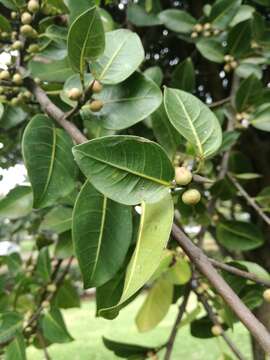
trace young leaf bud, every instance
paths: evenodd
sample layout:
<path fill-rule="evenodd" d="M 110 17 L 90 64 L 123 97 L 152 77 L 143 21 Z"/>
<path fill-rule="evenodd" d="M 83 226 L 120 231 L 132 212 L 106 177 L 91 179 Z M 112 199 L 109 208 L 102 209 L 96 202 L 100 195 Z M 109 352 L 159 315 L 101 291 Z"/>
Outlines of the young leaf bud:
<path fill-rule="evenodd" d="M 99 81 L 95 80 L 93 85 L 92 90 L 94 93 L 100 93 L 102 91 L 103 87 L 101 83 Z"/>
<path fill-rule="evenodd" d="M 94 100 L 90 103 L 89 107 L 92 112 L 97 112 L 101 110 L 104 104 L 103 103 L 101 100 Z"/>
<path fill-rule="evenodd" d="M 219 325 L 214 325 L 213 327 L 212 325 L 211 331 L 214 336 L 220 336 L 222 334 L 223 330 L 221 326 Z"/>
<path fill-rule="evenodd" d="M 184 186 L 188 184 L 192 181 L 192 173 L 185 167 L 176 167 L 175 170 L 175 180 L 178 185 L 183 186 Z"/>
<path fill-rule="evenodd" d="M 24 12 L 23 14 L 22 12 L 21 19 L 22 24 L 30 24 L 32 21 L 32 15 L 30 13 L 26 12 Z"/>
<path fill-rule="evenodd" d="M 196 189 L 190 189 L 186 191 L 182 194 L 182 200 L 185 204 L 190 205 L 194 205 L 198 203 L 201 199 L 201 195 L 200 192 Z"/>
<path fill-rule="evenodd" d="M 69 99 L 75 101 L 79 100 L 80 99 L 82 95 L 82 91 L 78 88 L 74 87 L 75 88 L 71 88 L 68 92 L 68 94 L 67 94 Z"/>
<path fill-rule="evenodd" d="M 30 0 L 28 3 L 27 7 L 30 12 L 33 13 L 37 12 L 39 9 L 39 2 L 36 0 Z"/>

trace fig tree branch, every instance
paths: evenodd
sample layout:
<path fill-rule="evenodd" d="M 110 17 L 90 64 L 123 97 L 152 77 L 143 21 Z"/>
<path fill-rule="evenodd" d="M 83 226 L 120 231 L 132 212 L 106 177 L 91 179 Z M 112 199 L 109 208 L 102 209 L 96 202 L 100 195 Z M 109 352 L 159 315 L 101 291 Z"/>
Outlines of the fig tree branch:
<path fill-rule="evenodd" d="M 193 243 L 186 235 L 184 232 L 179 229 L 177 225 L 173 224 L 172 231 L 173 236 L 188 256 L 199 272 L 204 275 L 230 308 L 231 308 L 238 318 L 247 328 L 264 350 L 265 352 L 270 354 L 270 335 L 264 325 L 258 321 L 258 320 L 226 282 L 218 273 L 202 250 L 195 245 Z"/>
<path fill-rule="evenodd" d="M 250 206 L 255 210 L 260 217 L 264 220 L 266 224 L 270 226 L 270 219 L 264 212 L 254 199 L 250 196 L 242 186 L 237 180 L 231 173 L 226 174 L 235 187 L 239 192 L 245 199 Z"/>
<path fill-rule="evenodd" d="M 187 285 L 183 299 L 183 300 L 179 306 L 178 313 L 176 318 L 167 343 L 166 346 L 166 351 L 165 355 L 164 360 L 169 360 L 171 357 L 172 352 L 174 344 L 178 330 L 179 325 L 185 312 L 189 297 L 190 293 L 190 287 L 191 286 Z"/>

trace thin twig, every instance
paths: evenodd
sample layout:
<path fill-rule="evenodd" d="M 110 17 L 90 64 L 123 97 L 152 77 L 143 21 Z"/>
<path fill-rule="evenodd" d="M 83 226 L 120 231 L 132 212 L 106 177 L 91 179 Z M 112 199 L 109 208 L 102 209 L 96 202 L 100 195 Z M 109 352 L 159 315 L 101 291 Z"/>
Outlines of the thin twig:
<path fill-rule="evenodd" d="M 243 323 L 265 351 L 265 352 L 270 354 L 270 335 L 264 325 L 258 321 L 258 320 L 226 282 L 218 273 L 202 250 L 195 245 L 178 227 L 177 225 L 173 224 L 172 233 L 174 237 L 196 267 L 208 280 L 215 289 L 233 311 L 242 323 Z"/>
<path fill-rule="evenodd" d="M 40 342 L 40 343 L 42 347 L 42 349 L 44 353 L 45 360 L 51 360 L 51 358 L 48 352 L 45 340 L 42 333 L 39 330 L 37 333 L 37 337 Z"/>
<path fill-rule="evenodd" d="M 229 97 L 219 100 L 208 105 L 211 108 L 215 108 L 225 104 L 226 103 L 228 103 L 231 99 L 230 95 Z"/>
<path fill-rule="evenodd" d="M 230 180 L 239 192 L 245 199 L 247 202 L 257 213 L 265 222 L 266 224 L 270 226 L 270 219 L 264 212 L 261 208 L 251 196 L 250 198 L 250 196 L 242 186 L 235 178 L 231 173 L 228 173 L 227 175 Z"/>
<path fill-rule="evenodd" d="M 242 354 L 241 352 L 230 338 L 225 332 L 222 326 L 219 322 L 217 317 L 204 294 L 200 294 L 196 291 L 196 287 L 194 290 L 199 300 L 203 305 L 209 317 L 213 324 L 219 326 L 222 330 L 221 336 L 227 344 L 228 346 L 235 355 L 239 360 L 245 360 L 245 358 Z"/>
<path fill-rule="evenodd" d="M 214 259 L 209 258 L 209 260 L 214 267 L 217 268 L 224 270 L 237 276 L 239 276 L 259 284 L 270 288 L 270 281 L 265 279 L 263 279 L 257 276 L 256 274 L 245 271 L 233 266 L 226 264 L 225 264 Z"/>
<path fill-rule="evenodd" d="M 189 297 L 190 293 L 190 285 L 187 285 L 182 303 L 179 306 L 179 308 L 178 313 L 176 318 L 170 335 L 166 346 L 166 351 L 165 355 L 164 360 L 169 360 L 171 357 L 172 352 L 174 343 L 175 341 L 178 330 L 179 325 L 185 312 Z"/>

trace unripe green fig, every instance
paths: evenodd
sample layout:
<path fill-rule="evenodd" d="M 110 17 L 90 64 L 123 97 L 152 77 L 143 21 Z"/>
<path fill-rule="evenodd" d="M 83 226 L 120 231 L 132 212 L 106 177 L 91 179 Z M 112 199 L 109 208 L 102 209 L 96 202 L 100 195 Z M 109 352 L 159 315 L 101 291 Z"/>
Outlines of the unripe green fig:
<path fill-rule="evenodd" d="M 102 91 L 103 87 L 101 83 L 99 81 L 95 80 L 93 85 L 92 90 L 94 93 L 98 93 Z"/>
<path fill-rule="evenodd" d="M 214 336 L 220 336 L 223 332 L 223 330 L 221 326 L 219 325 L 214 325 L 213 327 L 212 325 L 211 331 Z"/>
<path fill-rule="evenodd" d="M 23 83 L 23 79 L 21 75 L 17 73 L 15 73 L 12 78 L 12 82 L 17 85 L 21 85 Z"/>
<path fill-rule="evenodd" d="M 37 53 L 39 50 L 39 46 L 36 44 L 32 44 L 28 47 L 27 51 L 30 53 Z"/>
<path fill-rule="evenodd" d="M 211 23 L 206 23 L 203 25 L 203 29 L 206 30 L 210 30 L 212 27 Z"/>
<path fill-rule="evenodd" d="M 34 13 L 38 11 L 39 9 L 39 2 L 36 0 L 30 0 L 28 3 L 27 8 L 30 12 Z"/>
<path fill-rule="evenodd" d="M 200 192 L 196 189 L 190 189 L 186 191 L 182 194 L 182 200 L 185 204 L 190 205 L 195 205 L 201 200 L 201 196 Z"/>
<path fill-rule="evenodd" d="M 175 180 L 178 185 L 183 186 L 184 186 L 188 184 L 192 181 L 192 173 L 185 167 L 176 167 L 175 170 Z"/>
<path fill-rule="evenodd" d="M 31 100 L 32 94 L 30 91 L 27 90 L 23 92 L 23 96 L 24 98 L 29 100 L 30 98 Z"/>
<path fill-rule="evenodd" d="M 104 104 L 103 103 L 101 100 L 94 100 L 90 103 L 89 107 L 92 112 L 97 112 L 101 110 Z"/>
<path fill-rule="evenodd" d="M 32 15 L 30 13 L 26 12 L 24 12 L 23 14 L 22 12 L 21 19 L 22 24 L 30 24 L 32 21 Z"/>
<path fill-rule="evenodd" d="M 13 50 L 18 50 L 22 49 L 23 45 L 21 41 L 18 40 L 14 42 L 11 47 Z"/>
<path fill-rule="evenodd" d="M 270 303 L 270 289 L 266 289 L 263 293 L 263 297 L 266 302 Z"/>
<path fill-rule="evenodd" d="M 71 100 L 76 101 L 80 99 L 82 95 L 82 91 L 78 88 L 74 87 L 75 88 L 71 88 L 68 92 L 68 98 Z"/>
<path fill-rule="evenodd" d="M 203 31 L 203 25 L 199 23 L 195 25 L 194 25 L 193 29 L 195 32 L 199 32 Z"/>
<path fill-rule="evenodd" d="M 9 80 L 10 78 L 10 74 L 8 70 L 4 70 L 0 72 L 0 80 Z"/>
<path fill-rule="evenodd" d="M 46 290 L 51 293 L 54 293 L 57 289 L 56 285 L 52 283 L 52 284 L 47 285 L 47 286 Z"/>
<path fill-rule="evenodd" d="M 13 106 L 17 106 L 20 102 L 19 98 L 18 97 L 14 97 L 16 98 L 12 98 L 10 101 L 10 104 Z"/>

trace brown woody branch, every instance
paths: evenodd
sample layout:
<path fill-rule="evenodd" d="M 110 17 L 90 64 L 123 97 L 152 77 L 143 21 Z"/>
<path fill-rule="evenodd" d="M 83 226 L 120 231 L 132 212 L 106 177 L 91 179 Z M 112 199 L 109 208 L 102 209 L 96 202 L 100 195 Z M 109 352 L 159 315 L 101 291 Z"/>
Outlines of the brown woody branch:
<path fill-rule="evenodd" d="M 270 354 L 270 335 L 266 329 L 243 303 L 224 280 L 217 272 L 205 254 L 196 246 L 192 242 L 174 223 L 172 230 L 174 236 L 180 245 L 200 272 L 206 276 L 212 285 L 238 317 L 240 321 L 244 324 L 253 336 L 266 352 Z M 78 143 L 83 143 L 88 139 L 80 132 L 76 126 L 65 119 L 65 114 L 56 106 L 50 101 L 45 92 L 30 79 L 28 79 L 27 82 L 29 88 L 34 94 L 36 98 L 43 110 L 68 132 L 71 137 Z"/>

